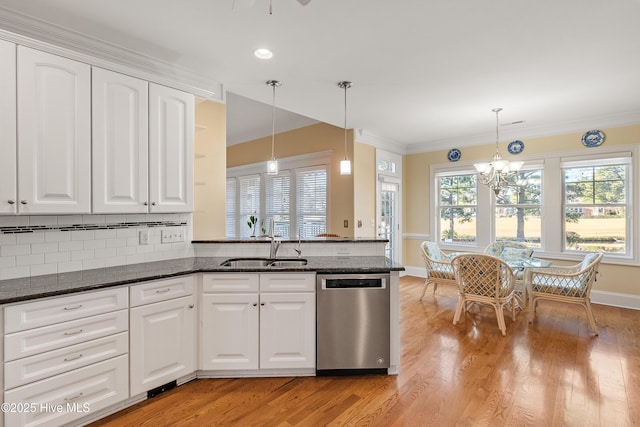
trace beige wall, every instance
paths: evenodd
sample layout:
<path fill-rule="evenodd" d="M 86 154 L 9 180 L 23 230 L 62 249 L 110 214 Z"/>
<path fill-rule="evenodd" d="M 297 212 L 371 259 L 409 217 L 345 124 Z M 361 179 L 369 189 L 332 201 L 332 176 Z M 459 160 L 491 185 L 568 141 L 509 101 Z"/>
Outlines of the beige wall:
<path fill-rule="evenodd" d="M 275 142 L 275 158 L 282 158 L 330 150 L 333 152 L 330 166 L 328 204 L 328 232 L 347 237 L 353 237 L 354 233 L 353 221 L 354 215 L 354 174 L 346 176 L 340 175 L 339 163 L 344 157 L 344 129 L 323 123 L 320 123 L 276 135 Z M 254 163 L 265 162 L 271 157 L 271 136 L 227 147 L 227 167 L 231 167 Z M 347 148 L 349 156 L 355 163 L 353 152 L 353 131 L 349 130 L 347 136 Z M 348 220 L 348 227 L 343 227 L 344 220 Z"/>
<path fill-rule="evenodd" d="M 375 224 L 376 214 L 376 149 L 372 146 L 356 142 L 354 145 L 354 162 L 353 166 L 355 192 L 354 193 L 354 237 L 361 238 L 371 238 L 377 236 L 377 228 Z M 358 221 L 362 221 L 362 226 L 358 228 Z"/>
<path fill-rule="evenodd" d="M 429 235 L 432 241 L 435 237 L 431 229 L 430 210 L 430 165 L 447 163 L 447 150 L 408 155 L 403 157 L 403 185 L 405 192 L 403 196 L 404 228 L 404 234 Z M 601 269 L 602 275 L 595 284 L 594 289 L 613 292 L 640 295 L 640 288 L 636 279 L 640 273 L 640 267 L 636 267 L 604 264 Z M 586 149 L 581 142 L 582 132 L 547 137 L 527 139 L 522 156 L 579 149 Z M 602 129 L 606 137 L 604 145 L 608 146 L 640 143 L 640 125 Z M 403 242 L 403 265 L 417 267 L 423 265 L 419 247 L 421 239 L 405 238 Z M 463 148 L 461 162 L 486 160 L 493 154 L 495 145 L 490 144 L 482 146 Z M 508 156 L 505 143 L 499 145 L 501 154 L 511 160 L 517 156 Z M 567 262 L 553 261 L 559 265 Z"/>
<path fill-rule="evenodd" d="M 193 218 L 193 240 L 217 239 L 225 237 L 226 161 L 226 106 L 215 102 L 204 101 L 197 104 L 195 110 L 196 134 L 195 132 L 194 188 L 195 208 Z"/>

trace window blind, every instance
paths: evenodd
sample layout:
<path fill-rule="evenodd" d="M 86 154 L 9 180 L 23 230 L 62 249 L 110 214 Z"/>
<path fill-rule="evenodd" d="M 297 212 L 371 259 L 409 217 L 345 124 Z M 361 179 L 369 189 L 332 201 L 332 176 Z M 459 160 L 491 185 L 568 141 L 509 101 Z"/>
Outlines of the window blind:
<path fill-rule="evenodd" d="M 228 178 L 226 181 L 226 219 L 225 223 L 226 229 L 226 238 L 235 238 L 237 234 L 236 229 L 236 216 L 237 212 L 236 207 L 236 191 L 237 187 L 235 178 Z"/>
<path fill-rule="evenodd" d="M 240 237 L 250 237 L 253 233 L 253 229 L 246 224 L 252 214 L 257 217 L 260 215 L 260 175 L 249 175 L 240 177 L 238 179 L 240 190 L 238 221 L 240 232 Z M 256 235 L 260 234 L 260 229 L 259 218 L 258 223 L 255 228 Z"/>
<path fill-rule="evenodd" d="M 322 233 L 326 233 L 326 212 L 327 190 L 327 177 L 326 166 L 313 168 L 296 170 L 296 229 L 301 232 L 301 238 L 310 238 Z"/>
<path fill-rule="evenodd" d="M 281 172 L 276 176 L 268 175 L 266 181 L 266 208 L 265 213 L 267 219 L 274 218 L 274 235 L 288 238 L 290 235 L 290 196 L 291 196 L 290 171 L 286 170 Z M 265 226 L 267 233 L 270 233 L 269 226 L 265 221 Z"/>

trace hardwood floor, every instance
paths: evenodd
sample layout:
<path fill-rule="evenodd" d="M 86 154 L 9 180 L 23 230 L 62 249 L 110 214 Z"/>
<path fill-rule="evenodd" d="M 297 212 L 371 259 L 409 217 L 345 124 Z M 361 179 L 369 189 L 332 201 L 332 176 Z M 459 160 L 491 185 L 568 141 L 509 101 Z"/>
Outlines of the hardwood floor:
<path fill-rule="evenodd" d="M 640 312 L 598 305 L 593 307 L 600 329 L 600 336 L 591 335 L 583 308 L 542 301 L 539 305 L 536 322 L 529 326 L 525 313 L 518 313 L 515 323 L 506 315 L 507 337 L 501 336 L 493 309 L 474 306 L 456 327 L 452 322 L 457 299 L 454 287 L 441 286 L 434 297 L 430 288 L 423 302 L 419 301 L 423 279 L 403 276 L 400 281 L 401 293 L 401 359 L 399 375 L 391 376 L 219 379 L 196 380 L 134 406 L 98 422 L 92 426 L 204 426 L 219 425 L 242 426 L 603 426 L 640 426 Z"/>

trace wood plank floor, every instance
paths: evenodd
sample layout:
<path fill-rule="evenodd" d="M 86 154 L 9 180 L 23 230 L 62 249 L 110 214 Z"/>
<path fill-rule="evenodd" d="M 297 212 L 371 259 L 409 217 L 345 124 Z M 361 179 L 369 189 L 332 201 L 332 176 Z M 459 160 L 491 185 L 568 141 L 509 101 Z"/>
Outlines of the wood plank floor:
<path fill-rule="evenodd" d="M 600 328 L 600 336 L 592 335 L 582 308 L 541 301 L 535 324 L 528 324 L 525 313 L 519 313 L 514 323 L 506 315 L 507 337 L 501 337 L 493 309 L 474 306 L 456 327 L 451 323 L 456 305 L 456 293 L 453 287 L 440 287 L 434 296 L 429 290 L 423 302 L 419 301 L 423 279 L 408 276 L 401 278 L 401 354 L 400 373 L 396 376 L 215 379 L 196 380 L 97 422 L 93 426 L 363 426 L 640 426 L 640 312 L 597 305 L 593 308 Z"/>

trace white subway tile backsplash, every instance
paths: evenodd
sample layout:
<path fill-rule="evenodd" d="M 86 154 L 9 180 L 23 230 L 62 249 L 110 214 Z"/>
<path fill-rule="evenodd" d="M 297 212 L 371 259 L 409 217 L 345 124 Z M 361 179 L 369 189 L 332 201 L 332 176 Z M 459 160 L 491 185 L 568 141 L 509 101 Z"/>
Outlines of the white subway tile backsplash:
<path fill-rule="evenodd" d="M 136 254 L 134 255 L 129 255 L 125 258 L 127 258 L 127 264 L 133 264 L 146 262 L 146 259 L 144 254 Z"/>
<path fill-rule="evenodd" d="M 0 280 L 5 280 L 17 278 L 30 276 L 30 266 L 20 266 L 22 267 L 4 268 L 0 270 Z"/>
<path fill-rule="evenodd" d="M 82 224 L 105 224 L 106 222 L 106 216 L 104 215 L 83 215 L 82 220 Z"/>
<path fill-rule="evenodd" d="M 0 256 L 8 256 L 27 255 L 31 253 L 31 246 L 27 244 L 16 244 L 14 245 L 3 245 L 0 249 Z"/>
<path fill-rule="evenodd" d="M 45 262 L 46 264 L 53 263 L 58 263 L 67 262 L 71 260 L 71 257 L 70 252 L 57 252 L 55 253 L 49 253 L 45 254 Z"/>
<path fill-rule="evenodd" d="M 12 267 L 16 267 L 16 258 L 13 256 L 7 256 L 5 257 L 0 257 L 0 269 Z"/>
<path fill-rule="evenodd" d="M 106 245 L 107 248 L 112 247 L 116 248 L 119 247 L 123 247 L 127 246 L 127 243 L 126 238 L 111 238 L 113 239 L 108 239 L 105 241 Z"/>
<path fill-rule="evenodd" d="M 71 239 L 71 233 L 68 231 L 48 231 L 50 232 L 45 232 L 45 242 L 57 242 L 70 241 Z"/>
<path fill-rule="evenodd" d="M 99 259 L 87 259 L 82 261 L 82 269 L 85 270 L 100 268 L 104 268 L 105 266 L 105 260 L 106 259 L 103 258 Z"/>
<path fill-rule="evenodd" d="M 59 244 L 56 242 L 52 242 L 48 243 L 35 243 L 31 245 L 31 254 L 45 253 L 49 253 L 58 252 L 59 248 Z"/>
<path fill-rule="evenodd" d="M 0 234 L 0 246 L 5 245 L 15 245 L 17 240 L 15 234 Z"/>
<path fill-rule="evenodd" d="M 95 238 L 98 239 L 112 239 L 117 237 L 117 230 L 113 229 L 108 229 L 106 230 L 96 230 L 95 233 Z"/>
<path fill-rule="evenodd" d="M 0 216 L 0 226 L 4 227 L 25 226 L 29 225 L 29 216 Z"/>
<path fill-rule="evenodd" d="M 37 254 L 35 255 L 24 255 L 16 256 L 16 266 L 32 265 L 45 264 L 45 259 L 44 254 Z"/>
<path fill-rule="evenodd" d="M 76 231 L 71 231 L 71 240 L 75 241 L 82 240 L 91 240 L 95 239 L 95 231 L 91 230 L 78 230 Z"/>
<path fill-rule="evenodd" d="M 16 244 L 27 244 L 40 243 L 44 242 L 44 233 L 40 232 L 34 232 L 30 233 L 21 233 L 16 235 Z"/>
<path fill-rule="evenodd" d="M 74 261 L 90 259 L 94 259 L 94 250 L 81 250 L 79 251 L 71 251 L 71 260 Z"/>
<path fill-rule="evenodd" d="M 138 230 L 134 228 L 128 228 L 126 229 L 118 229 L 117 232 L 117 237 L 120 238 L 125 238 L 136 237 L 137 239 L 138 231 Z"/>
<path fill-rule="evenodd" d="M 101 249 L 106 247 L 106 241 L 104 240 L 84 240 L 83 243 L 83 248 L 86 249 Z"/>
<path fill-rule="evenodd" d="M 31 265 L 30 270 L 31 276 L 35 276 L 49 274 L 54 274 L 58 272 L 58 266 L 59 265 L 56 263 L 51 264 Z"/>
<path fill-rule="evenodd" d="M 120 247 L 116 248 L 117 250 L 117 256 L 128 256 L 133 255 L 137 253 L 136 248 L 135 246 L 129 246 L 125 247 Z"/>
<path fill-rule="evenodd" d="M 115 256 L 113 257 L 105 258 L 105 267 L 112 267 L 116 266 L 125 265 L 126 263 L 126 256 Z"/>
<path fill-rule="evenodd" d="M 61 225 L 65 225 L 82 224 L 82 215 L 64 215 L 62 216 L 58 216 L 58 224 Z"/>
<path fill-rule="evenodd" d="M 82 261 L 70 261 L 72 262 L 68 262 L 58 263 L 58 273 L 63 273 L 82 270 Z"/>
<path fill-rule="evenodd" d="M 63 252 L 78 251 L 82 250 L 83 248 L 83 241 L 69 241 L 65 242 L 61 242 L 57 245 L 59 245 L 59 251 Z"/>
<path fill-rule="evenodd" d="M 45 226 L 58 225 L 58 217 L 56 216 L 33 216 L 29 217 L 29 225 L 34 226 Z"/>

